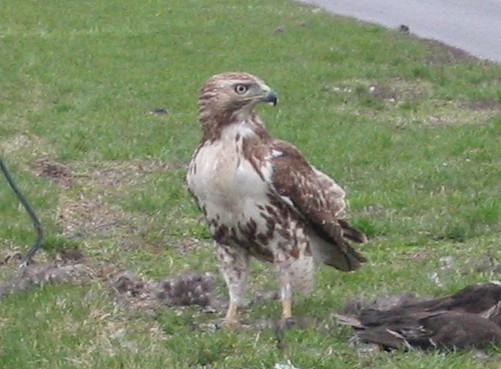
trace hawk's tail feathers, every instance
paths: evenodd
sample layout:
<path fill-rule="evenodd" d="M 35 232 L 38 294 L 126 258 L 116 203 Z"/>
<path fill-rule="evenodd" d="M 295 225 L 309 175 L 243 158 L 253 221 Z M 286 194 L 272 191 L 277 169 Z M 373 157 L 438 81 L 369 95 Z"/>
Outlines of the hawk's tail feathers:
<path fill-rule="evenodd" d="M 365 243 L 368 241 L 367 237 L 363 232 L 358 230 L 354 228 L 346 221 L 342 219 L 338 219 L 338 221 L 341 226 L 343 234 L 343 236 L 352 241 L 359 243 Z"/>
<path fill-rule="evenodd" d="M 339 270 L 344 271 L 352 271 L 358 269 L 361 265 L 363 263 L 367 261 L 365 257 L 346 242 L 341 245 L 329 245 L 329 256 L 323 262 L 327 265 L 332 266 Z"/>

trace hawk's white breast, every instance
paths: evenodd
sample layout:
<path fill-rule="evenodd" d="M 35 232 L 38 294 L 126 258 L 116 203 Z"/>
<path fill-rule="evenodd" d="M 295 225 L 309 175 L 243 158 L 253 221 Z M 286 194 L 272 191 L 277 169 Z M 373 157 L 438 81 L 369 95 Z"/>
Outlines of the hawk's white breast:
<path fill-rule="evenodd" d="M 259 222 L 260 214 L 259 205 L 267 204 L 268 185 L 256 171 L 248 159 L 244 157 L 242 148 L 243 138 L 256 134 L 246 122 L 226 127 L 223 131 L 220 139 L 211 142 L 207 141 L 200 149 L 192 161 L 188 175 L 188 186 L 197 199 L 201 207 L 205 208 L 208 219 L 217 219 L 219 224 L 231 226 L 239 222 L 244 223 L 251 218 Z M 259 168 L 265 178 L 271 178 L 271 167 Z"/>

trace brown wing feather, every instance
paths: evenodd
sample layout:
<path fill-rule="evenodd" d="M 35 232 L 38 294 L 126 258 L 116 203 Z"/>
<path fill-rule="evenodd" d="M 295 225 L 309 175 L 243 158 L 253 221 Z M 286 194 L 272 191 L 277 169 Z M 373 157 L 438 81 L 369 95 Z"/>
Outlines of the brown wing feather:
<path fill-rule="evenodd" d="M 315 168 L 313 168 L 317 178 L 319 184 L 322 190 L 329 198 L 332 206 L 332 210 L 337 217 L 346 208 L 345 195 L 345 191 L 331 178 L 319 170 Z"/>
<path fill-rule="evenodd" d="M 362 241 L 366 239 L 362 232 L 356 230 L 345 221 L 339 221 L 335 213 L 339 211 L 338 198 L 332 196 L 319 182 L 326 181 L 323 177 L 319 179 L 315 169 L 309 164 L 295 147 L 285 142 L 276 140 L 271 145 L 271 158 L 273 173 L 271 180 L 274 188 L 279 195 L 290 200 L 298 213 L 308 221 L 315 233 L 333 246 L 330 250 L 326 250 L 331 257 L 323 261 L 339 269 L 348 271 L 355 269 L 367 259 L 348 244 L 347 238 Z"/>

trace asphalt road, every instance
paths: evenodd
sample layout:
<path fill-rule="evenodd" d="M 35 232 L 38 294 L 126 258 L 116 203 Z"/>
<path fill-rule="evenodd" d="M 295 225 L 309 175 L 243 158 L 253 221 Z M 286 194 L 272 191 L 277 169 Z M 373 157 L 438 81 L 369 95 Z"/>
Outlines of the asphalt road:
<path fill-rule="evenodd" d="M 410 28 L 410 32 L 420 37 L 434 39 L 464 50 L 471 54 L 481 58 L 488 59 L 501 63 L 501 0 L 298 0 L 298 1 L 324 8 L 336 14 L 353 17 L 362 20 L 383 25 L 392 28 L 396 28 L 403 24 Z"/>

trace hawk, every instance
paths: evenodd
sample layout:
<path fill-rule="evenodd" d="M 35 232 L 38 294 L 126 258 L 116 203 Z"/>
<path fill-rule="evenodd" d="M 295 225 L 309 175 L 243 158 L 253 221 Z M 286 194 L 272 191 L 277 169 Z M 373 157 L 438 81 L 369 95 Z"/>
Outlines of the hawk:
<path fill-rule="evenodd" d="M 277 105 L 276 93 L 260 79 L 248 73 L 228 72 L 213 76 L 204 83 L 199 92 L 199 119 L 203 133 L 201 141 L 192 158 L 187 175 L 188 189 L 203 212 L 217 247 L 217 255 L 229 292 L 229 305 L 224 323 L 229 326 L 238 326 L 238 309 L 242 307 L 251 256 L 264 261 L 273 262 L 278 272 L 283 321 L 292 317 L 292 289 L 306 293 L 312 288 L 315 266 L 323 263 L 344 271 L 356 270 L 367 259 L 350 245 L 349 240 L 363 243 L 367 240 L 365 235 L 337 217 L 345 207 L 345 192 L 335 181 L 311 165 L 293 145 L 272 137 L 255 111 L 255 106 L 261 102 Z"/>

